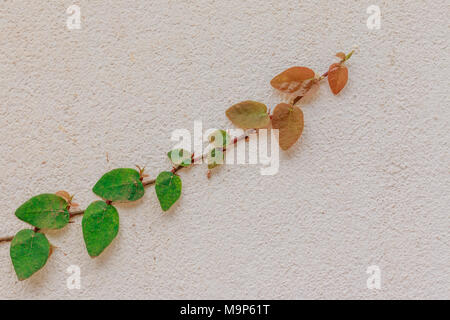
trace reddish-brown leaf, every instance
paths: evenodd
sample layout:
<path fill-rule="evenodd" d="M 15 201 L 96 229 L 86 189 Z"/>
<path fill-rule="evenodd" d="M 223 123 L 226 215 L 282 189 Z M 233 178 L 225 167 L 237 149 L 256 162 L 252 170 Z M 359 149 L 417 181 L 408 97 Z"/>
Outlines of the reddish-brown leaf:
<path fill-rule="evenodd" d="M 343 52 L 338 52 L 337 54 L 336 52 L 336 57 L 340 58 L 341 60 L 345 60 L 346 58 L 346 54 Z"/>
<path fill-rule="evenodd" d="M 71 195 L 66 191 L 64 191 L 62 190 L 57 192 L 54 194 L 62 198 L 68 202 L 71 200 Z"/>
<path fill-rule="evenodd" d="M 304 125 L 304 119 L 302 110 L 299 107 L 284 103 L 280 103 L 282 104 L 277 105 L 273 112 L 272 121 L 272 127 L 279 130 L 279 144 L 282 149 L 285 150 L 289 149 L 301 136 L 303 131 Z"/>
<path fill-rule="evenodd" d="M 271 84 L 274 88 L 286 93 L 293 93 L 300 89 L 304 81 L 314 78 L 315 74 L 313 70 L 305 67 L 293 67 L 286 70 L 272 79 Z"/>
<path fill-rule="evenodd" d="M 328 82 L 331 89 L 334 95 L 337 95 L 345 86 L 348 80 L 348 70 L 346 66 L 342 64 L 338 63 L 335 63 L 330 66 L 328 73 Z"/>

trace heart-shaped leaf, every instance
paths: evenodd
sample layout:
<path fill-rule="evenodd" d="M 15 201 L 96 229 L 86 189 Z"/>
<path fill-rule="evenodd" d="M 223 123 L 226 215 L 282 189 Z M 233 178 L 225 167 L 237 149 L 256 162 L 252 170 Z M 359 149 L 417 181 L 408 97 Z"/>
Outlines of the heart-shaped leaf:
<path fill-rule="evenodd" d="M 168 154 L 169 159 L 171 160 L 174 165 L 178 166 L 187 167 L 191 165 L 192 161 L 192 154 L 189 152 L 183 149 L 173 149 L 175 150 L 171 150 Z"/>
<path fill-rule="evenodd" d="M 346 54 L 343 52 L 338 52 L 337 54 L 336 52 L 336 57 L 340 58 L 343 62 L 346 58 Z"/>
<path fill-rule="evenodd" d="M 339 63 L 335 63 L 330 66 L 328 73 L 328 82 L 331 89 L 334 95 L 337 95 L 345 86 L 348 80 L 348 71 L 347 67 L 343 64 Z"/>
<path fill-rule="evenodd" d="M 207 157 L 208 169 L 212 169 L 220 165 L 224 164 L 224 154 L 221 148 L 212 148 L 208 153 Z"/>
<path fill-rule="evenodd" d="M 50 244 L 45 235 L 41 233 L 34 232 L 33 230 L 26 229 L 18 232 L 12 240 L 10 250 L 10 256 L 16 273 L 19 280 L 25 280 L 42 268 L 46 263 L 50 254 Z"/>
<path fill-rule="evenodd" d="M 102 177 L 93 188 L 93 192 L 104 199 L 112 201 L 128 202 L 135 201 L 143 197 L 145 192 L 144 187 L 141 181 L 140 173 L 134 169 L 120 168 L 111 171 L 102 176 Z"/>
<path fill-rule="evenodd" d="M 272 118 L 272 124 L 273 128 L 279 130 L 279 143 L 280 147 L 284 150 L 288 149 L 301 137 L 304 125 L 303 113 L 301 109 L 295 106 L 290 105 L 285 103 L 280 103 L 282 104 L 277 105 L 274 111 Z"/>
<path fill-rule="evenodd" d="M 270 121 L 270 117 L 267 113 L 267 109 L 266 105 L 258 102 L 252 101 L 245 101 L 232 106 L 226 112 L 227 117 L 231 120 L 233 124 L 241 128 L 246 129 L 254 129 L 265 128 L 269 125 Z"/>
<path fill-rule="evenodd" d="M 119 227 L 119 216 L 116 208 L 102 201 L 96 201 L 89 205 L 84 214 L 82 224 L 83 235 L 88 254 L 92 257 L 97 257 L 109 246 L 118 233 Z"/>
<path fill-rule="evenodd" d="M 58 229 L 62 228 L 68 224 L 70 217 L 67 207 L 68 207 L 67 201 L 61 197 L 54 194 L 42 194 L 32 198 L 23 204 L 16 210 L 15 215 L 20 219 L 40 229 Z"/>
<path fill-rule="evenodd" d="M 155 190 L 162 209 L 163 211 L 167 211 L 181 196 L 182 184 L 180 177 L 171 172 L 161 172 L 156 179 Z"/>
<path fill-rule="evenodd" d="M 219 148 L 226 147 L 231 142 L 231 138 L 225 130 L 217 130 L 215 131 L 209 135 L 208 139 L 210 143 Z"/>
<path fill-rule="evenodd" d="M 313 79 L 315 75 L 314 71 L 308 68 L 304 67 L 293 67 L 284 71 L 271 80 L 271 84 L 274 88 L 279 90 L 285 93 L 294 93 L 302 87 L 302 83 L 306 80 Z"/>

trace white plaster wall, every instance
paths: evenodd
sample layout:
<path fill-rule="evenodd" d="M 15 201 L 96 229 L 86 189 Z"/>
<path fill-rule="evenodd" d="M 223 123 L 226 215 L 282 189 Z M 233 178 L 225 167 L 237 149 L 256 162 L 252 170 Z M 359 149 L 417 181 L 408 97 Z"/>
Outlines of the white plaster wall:
<path fill-rule="evenodd" d="M 76 199 L 84 207 L 97 198 L 89 190 L 102 174 L 115 167 L 146 165 L 151 176 L 170 166 L 165 155 L 173 144 L 169 137 L 175 128 L 193 129 L 194 120 L 202 120 L 204 127 L 231 128 L 224 112 L 231 104 L 248 99 L 263 101 L 273 108 L 280 98 L 269 86 L 270 79 L 285 68 L 303 64 L 324 73 L 337 51 L 348 51 L 356 44 L 360 50 L 349 62 L 350 82 L 338 97 L 332 95 L 325 82 L 318 98 L 304 108 L 305 130 L 300 142 L 282 156 L 278 175 L 261 177 L 258 166 L 229 166 L 217 171 L 209 181 L 202 166 L 181 172 L 184 188 L 181 201 L 167 215 L 162 213 L 152 187 L 136 205 L 119 205 L 121 224 L 119 236 L 100 258 L 92 260 L 84 249 L 80 217 L 62 231 L 47 232 L 52 244 L 57 247 L 44 269 L 25 282 L 18 282 L 9 259 L 9 244 L 0 244 L 0 298 L 256 298 L 294 299 L 305 298 L 450 298 L 449 211 L 450 204 L 449 153 L 449 1 L 245 1 L 241 0 L 63 1 L 8 0 L 0 2 L 0 235 L 10 235 L 27 226 L 13 215 L 16 208 L 32 195 L 64 189 L 76 193 Z M 70 31 L 65 26 L 67 7 L 75 2 L 82 9 L 82 29 Z M 382 290 L 372 292 L 366 288 L 367 266 L 378 265 L 382 272 Z M 382 14 L 381 30 L 368 30 L 366 8 L 373 3 L 380 6 Z M 66 289 L 67 267 L 73 264 L 81 267 L 81 290 Z"/>

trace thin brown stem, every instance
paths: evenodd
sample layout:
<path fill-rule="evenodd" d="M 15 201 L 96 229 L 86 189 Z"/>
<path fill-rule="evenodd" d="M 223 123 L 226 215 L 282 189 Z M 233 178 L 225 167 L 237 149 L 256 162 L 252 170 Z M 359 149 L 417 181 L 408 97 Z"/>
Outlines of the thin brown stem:
<path fill-rule="evenodd" d="M 12 241 L 14 237 L 12 236 L 8 236 L 6 237 L 2 237 L 0 238 L 0 242 L 8 242 Z"/>
<path fill-rule="evenodd" d="M 341 60 L 340 64 L 342 64 L 346 61 L 348 61 L 353 54 L 355 50 L 352 50 L 348 55 L 347 54 L 343 60 Z M 292 105 L 294 105 L 300 101 L 304 96 L 298 96 L 293 100 Z M 321 76 L 320 76 L 318 80 L 320 81 L 324 79 L 328 76 L 329 72 L 327 71 Z"/>
<path fill-rule="evenodd" d="M 303 95 L 299 96 L 298 96 L 293 100 L 292 105 L 295 105 L 305 96 Z M 323 74 L 323 75 L 319 77 L 318 81 L 320 81 L 324 79 L 328 76 L 328 71 Z"/>
<path fill-rule="evenodd" d="M 79 215 L 83 215 L 85 212 L 85 210 L 78 210 L 80 211 L 70 212 L 70 218 L 72 218 Z"/>
<path fill-rule="evenodd" d="M 302 96 L 298 96 L 293 100 L 292 105 L 296 105 L 296 103 L 297 103 L 304 97 Z"/>
<path fill-rule="evenodd" d="M 144 187 L 145 187 L 155 184 L 156 180 L 157 179 L 151 179 L 153 180 L 144 181 L 142 182 Z"/>

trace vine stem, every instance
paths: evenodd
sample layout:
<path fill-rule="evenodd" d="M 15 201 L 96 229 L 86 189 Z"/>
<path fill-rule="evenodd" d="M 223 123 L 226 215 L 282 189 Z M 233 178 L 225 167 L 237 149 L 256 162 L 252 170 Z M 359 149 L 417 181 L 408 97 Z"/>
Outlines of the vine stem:
<path fill-rule="evenodd" d="M 345 61 L 348 61 L 354 53 L 355 51 L 356 50 L 352 50 L 352 51 L 344 57 L 340 62 L 341 66 Z M 318 78 L 318 83 L 327 77 L 328 77 L 329 71 L 328 71 L 323 74 L 323 75 Z M 304 95 L 302 96 L 298 96 L 293 100 L 292 105 L 294 105 L 300 101 L 304 96 Z"/>
<path fill-rule="evenodd" d="M 292 105 L 296 105 L 304 96 L 303 94 L 302 96 L 298 96 L 293 100 Z M 323 75 L 318 78 L 318 82 L 319 82 L 324 79 L 328 76 L 328 71 L 323 74 Z"/>
<path fill-rule="evenodd" d="M 250 134 L 256 132 L 256 129 L 251 129 L 242 135 L 238 137 L 234 138 L 233 142 L 228 146 L 220 148 L 224 153 L 227 149 L 227 147 L 236 145 L 240 141 L 248 138 Z M 77 216 L 83 215 L 85 212 L 85 210 L 77 210 L 79 211 L 70 212 L 70 219 Z M 192 164 L 190 167 L 197 162 L 207 157 L 207 153 L 204 154 L 192 159 Z M 156 179 L 150 179 L 152 180 L 142 181 L 144 187 L 150 186 L 156 183 Z M 0 237 L 0 243 L 5 242 L 9 242 L 13 240 L 14 236 L 7 236 L 5 237 Z M 345 58 L 341 60 L 341 64 L 350 59 L 355 50 L 352 50 L 349 54 L 345 56 Z M 188 168 L 188 167 L 178 166 L 173 168 L 172 172 L 175 173 L 184 168 Z M 304 96 L 298 96 L 293 100 L 292 105 L 294 105 L 301 100 Z M 325 79 L 328 75 L 328 71 L 318 78 L 318 81 Z M 40 230 L 37 228 L 32 229 L 36 232 Z"/>
<path fill-rule="evenodd" d="M 6 236 L 8 237 L 4 237 L 0 238 L 0 242 L 8 242 L 12 241 L 14 237 L 12 236 Z"/>
<path fill-rule="evenodd" d="M 256 132 L 256 130 L 252 129 L 253 130 L 249 130 L 242 135 L 233 139 L 233 141 L 228 147 L 236 145 L 239 141 L 244 140 L 248 138 L 250 134 Z M 70 219 L 71 219 L 77 216 L 83 215 L 85 212 L 85 210 L 80 210 L 76 211 L 70 212 Z M 207 157 L 207 153 L 205 153 L 197 157 L 192 160 L 192 164 L 193 164 L 200 161 Z M 156 183 L 156 179 L 153 179 L 145 181 L 142 182 L 144 187 L 147 187 L 152 185 Z M 5 237 L 0 237 L 0 243 L 5 242 L 10 242 L 13 240 L 14 236 L 7 236 Z M 184 168 L 188 168 L 189 167 L 178 166 L 174 168 L 173 172 L 175 173 Z M 222 147 L 222 151 L 224 152 L 226 151 L 227 147 Z M 36 228 L 32 229 L 36 232 L 37 232 L 40 230 Z"/>

